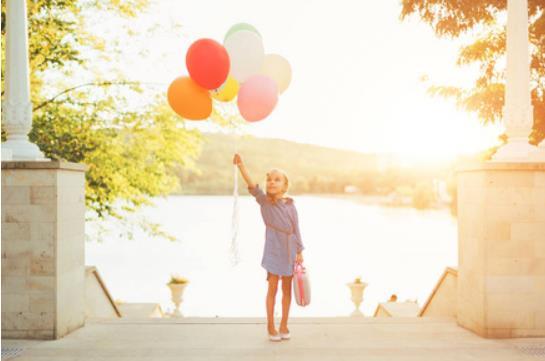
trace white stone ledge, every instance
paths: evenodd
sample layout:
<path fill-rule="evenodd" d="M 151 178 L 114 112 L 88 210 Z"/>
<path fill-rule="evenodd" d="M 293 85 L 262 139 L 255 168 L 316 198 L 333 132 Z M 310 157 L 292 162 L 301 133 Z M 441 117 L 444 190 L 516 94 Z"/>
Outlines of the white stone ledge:
<path fill-rule="evenodd" d="M 60 169 L 78 171 L 86 171 L 88 168 L 88 166 L 82 163 L 77 163 L 61 161 L 56 160 L 52 161 L 48 160 L 49 161 L 2 161 L 2 169 Z"/>

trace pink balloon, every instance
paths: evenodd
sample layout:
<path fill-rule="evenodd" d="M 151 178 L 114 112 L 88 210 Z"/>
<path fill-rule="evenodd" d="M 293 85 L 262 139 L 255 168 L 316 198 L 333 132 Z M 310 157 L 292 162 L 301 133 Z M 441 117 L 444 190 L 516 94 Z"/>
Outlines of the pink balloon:
<path fill-rule="evenodd" d="M 246 80 L 242 85 L 239 90 L 237 102 L 238 108 L 243 118 L 249 122 L 253 122 L 261 120 L 267 117 L 274 109 L 278 100 L 278 89 L 275 81 L 264 75 L 253 75 Z"/>

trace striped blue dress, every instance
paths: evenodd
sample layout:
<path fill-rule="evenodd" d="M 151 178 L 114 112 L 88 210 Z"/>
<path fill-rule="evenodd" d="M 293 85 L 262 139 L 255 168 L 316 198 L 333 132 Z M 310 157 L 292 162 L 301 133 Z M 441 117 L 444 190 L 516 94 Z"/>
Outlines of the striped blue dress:
<path fill-rule="evenodd" d="M 264 250 L 261 264 L 269 273 L 282 276 L 291 276 L 293 273 L 293 264 L 295 260 L 296 253 L 304 250 L 299 228 L 297 211 L 293 199 L 289 197 L 285 197 L 274 203 L 263 191 L 257 184 L 254 188 L 248 187 L 249 192 L 253 195 L 260 206 L 262 217 L 266 226 Z"/>

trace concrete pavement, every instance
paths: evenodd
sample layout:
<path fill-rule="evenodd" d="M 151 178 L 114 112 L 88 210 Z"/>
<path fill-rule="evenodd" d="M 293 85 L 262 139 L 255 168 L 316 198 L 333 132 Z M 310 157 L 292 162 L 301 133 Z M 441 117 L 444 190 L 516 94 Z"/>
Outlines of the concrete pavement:
<path fill-rule="evenodd" d="M 202 318 L 126 320 L 88 320 L 86 326 L 59 340 L 45 341 L 2 340 L 2 347 L 21 347 L 25 350 L 13 361 L 77 361 L 148 360 L 167 361 L 182 360 L 186 361 L 209 360 L 275 360 L 320 361 L 324 360 L 409 361 L 439 361 L 487 360 L 500 361 L 545 360 L 545 338 L 503 340 L 499 339 L 485 339 L 457 326 L 454 319 L 408 318 L 300 318 L 291 320 L 289 327 L 293 339 L 277 343 L 269 342 L 264 318 Z"/>

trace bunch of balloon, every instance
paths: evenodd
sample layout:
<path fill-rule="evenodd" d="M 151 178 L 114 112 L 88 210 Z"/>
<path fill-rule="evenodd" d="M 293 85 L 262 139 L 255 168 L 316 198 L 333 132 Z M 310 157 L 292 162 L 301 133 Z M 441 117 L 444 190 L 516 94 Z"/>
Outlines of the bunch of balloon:
<path fill-rule="evenodd" d="M 249 24 L 239 23 L 231 27 L 226 34 L 222 45 L 211 39 L 199 39 L 192 44 L 186 53 L 186 64 L 189 75 L 176 78 L 168 88 L 168 101 L 173 110 L 183 118 L 191 120 L 200 120 L 207 119 L 212 112 L 213 104 L 212 98 L 220 102 L 231 102 L 236 98 L 239 113 L 247 122 L 254 122 L 264 119 L 272 113 L 278 101 L 278 95 L 286 90 L 291 80 L 291 67 L 287 60 L 277 54 L 265 54 L 262 38 L 256 28 Z"/>

